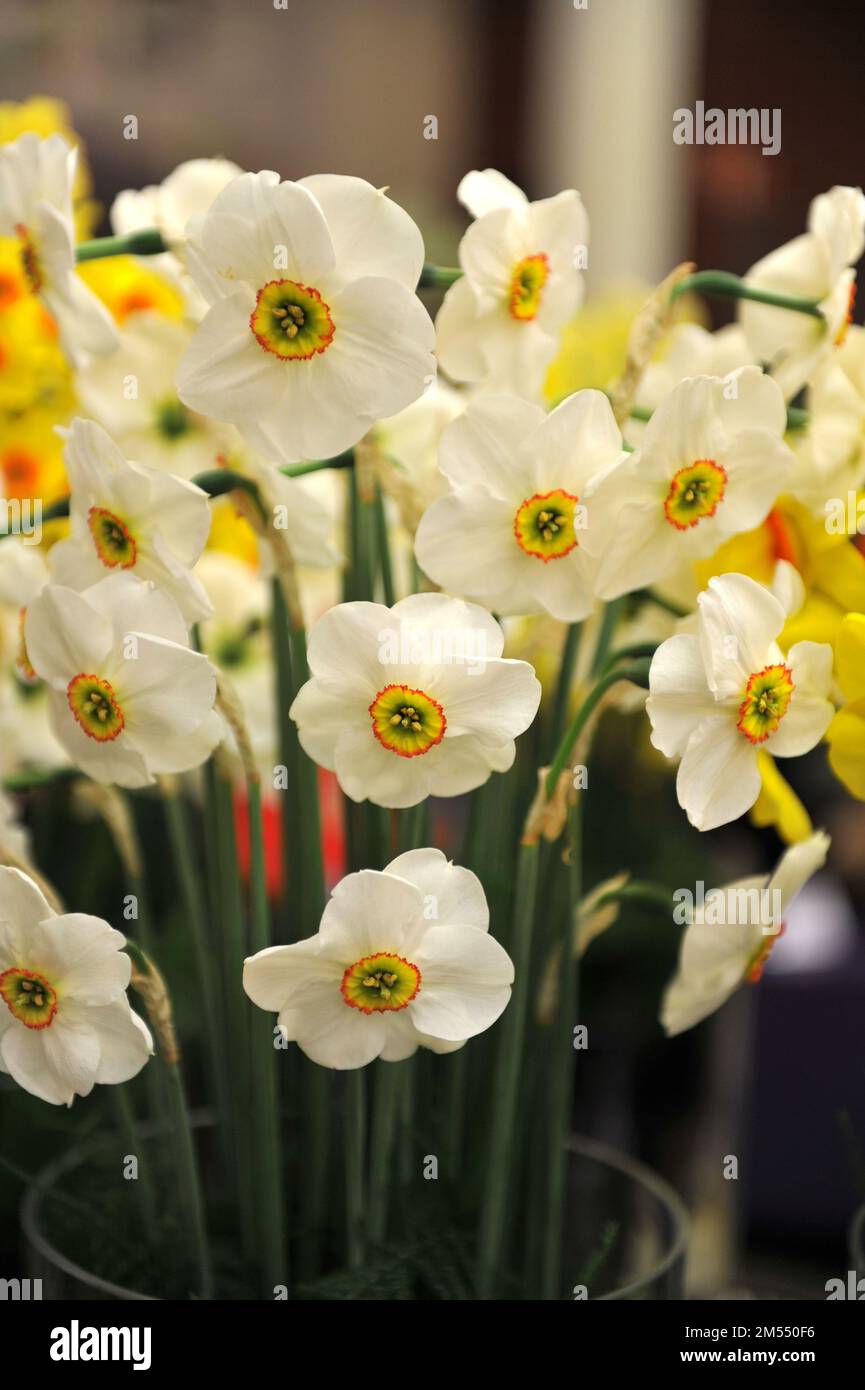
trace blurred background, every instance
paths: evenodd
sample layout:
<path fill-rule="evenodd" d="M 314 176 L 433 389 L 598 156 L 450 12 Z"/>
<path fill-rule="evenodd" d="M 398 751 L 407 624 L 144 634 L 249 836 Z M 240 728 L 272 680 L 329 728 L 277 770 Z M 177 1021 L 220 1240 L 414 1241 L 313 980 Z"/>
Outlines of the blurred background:
<path fill-rule="evenodd" d="M 452 264 L 465 219 L 454 197 L 459 178 L 470 168 L 498 167 L 536 198 L 577 186 L 590 214 L 589 303 L 574 336 L 568 388 L 609 383 L 621 361 L 628 322 L 644 291 L 682 259 L 740 273 L 766 252 L 803 229 L 810 198 L 834 183 L 861 183 L 862 4 L 799 0 L 424 0 L 245 0 L 5 0 L 0 24 L 2 99 L 16 103 L 34 95 L 62 98 L 86 147 L 102 216 L 119 189 L 159 182 L 184 158 L 221 154 L 250 169 L 273 168 L 289 179 L 320 171 L 356 174 L 390 190 L 424 230 L 430 260 Z M 682 1192 L 696 1220 L 690 1287 L 700 1297 L 823 1298 L 825 1281 L 848 1270 L 844 1229 L 865 1191 L 865 1066 L 861 1037 L 865 994 L 865 811 L 829 776 L 821 749 L 796 765 L 796 788 L 834 841 L 829 865 L 798 902 L 759 989 L 746 989 L 713 1020 L 669 1043 L 656 1022 L 658 996 L 673 967 L 678 928 L 627 917 L 587 957 L 583 1006 L 592 1045 L 580 1058 L 576 1127 L 648 1160 Z M 774 832 L 741 824 L 703 837 L 689 830 L 675 802 L 672 780 L 648 754 L 644 720 L 615 717 L 606 723 L 597 758 L 597 806 L 586 851 L 594 880 L 629 865 L 648 878 L 655 863 L 675 866 L 681 882 L 717 883 L 771 866 L 783 848 Z M 708 106 L 781 108 L 781 150 L 774 158 L 749 145 L 683 146 L 673 142 L 673 111 L 701 100 Z M 13 1268 L 19 1184 L 0 1174 L 3 1264 Z M 21 1115 L 6 1092 L 0 1096 L 0 1147 L 22 1151 Z M 730 1155 L 738 1157 L 738 1179 L 722 1176 Z M 123 138 L 129 115 L 137 117 L 138 139 Z"/>

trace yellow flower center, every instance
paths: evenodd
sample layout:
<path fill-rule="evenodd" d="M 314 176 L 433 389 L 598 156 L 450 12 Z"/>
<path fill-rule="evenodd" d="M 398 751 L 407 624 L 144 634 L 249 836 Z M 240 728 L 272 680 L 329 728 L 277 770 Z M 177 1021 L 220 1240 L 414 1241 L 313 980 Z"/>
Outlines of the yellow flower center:
<path fill-rule="evenodd" d="M 317 290 L 290 280 L 280 280 L 267 283 L 258 293 L 256 304 L 250 319 L 250 327 L 256 339 L 265 350 L 285 360 L 307 360 L 325 351 L 333 340 L 335 328 L 329 308 Z"/>
<path fill-rule="evenodd" d="M 392 684 L 385 687 L 378 693 L 369 708 L 374 736 L 387 749 L 403 757 L 415 757 L 427 752 L 444 738 L 447 722 L 442 706 L 424 691 L 403 685 Z"/>
<path fill-rule="evenodd" d="M 514 534 L 518 544 L 525 553 L 547 562 L 561 558 L 578 545 L 575 529 L 575 507 L 578 501 L 576 496 L 560 489 L 543 494 L 538 494 L 524 501 L 517 510 L 514 522 Z"/>
<path fill-rule="evenodd" d="M 377 1012 L 402 1010 L 416 997 L 421 985 L 421 973 L 417 966 L 400 956 L 384 952 L 363 958 L 345 970 L 340 987 L 345 1003 L 368 1015 Z"/>
<path fill-rule="evenodd" d="M 739 711 L 738 728 L 752 744 L 762 743 L 777 730 L 788 708 L 794 689 L 791 670 L 784 664 L 774 664 L 766 667 L 750 676 Z"/>
<path fill-rule="evenodd" d="M 511 278 L 509 292 L 509 311 L 512 317 L 519 321 L 529 321 L 534 319 L 539 311 L 543 289 L 550 273 L 549 259 L 545 253 L 537 253 L 521 259 L 514 268 Z"/>
<path fill-rule="evenodd" d="M 30 293 L 37 294 L 41 290 L 44 280 L 42 269 L 35 241 L 28 228 L 23 224 L 17 224 L 15 230 L 19 239 L 19 248 L 21 263 Z"/>
<path fill-rule="evenodd" d="M 57 991 L 43 975 L 20 967 L 13 967 L 0 974 L 0 995 L 13 1015 L 28 1028 L 39 1030 L 49 1027 L 57 1012 Z"/>
<path fill-rule="evenodd" d="M 79 673 L 69 683 L 67 689 L 67 699 L 70 710 L 85 734 L 101 742 L 111 741 L 118 737 L 125 726 L 125 717 L 111 685 L 108 681 L 95 675 Z"/>
<path fill-rule="evenodd" d="M 127 569 L 135 566 L 137 559 L 137 543 L 126 524 L 117 515 L 106 509 L 93 506 L 88 511 L 88 523 L 97 553 L 103 564 L 108 567 Z"/>
<path fill-rule="evenodd" d="M 719 504 L 723 499 L 728 478 L 724 468 L 712 460 L 700 459 L 679 470 L 674 476 L 663 505 L 667 521 L 678 530 L 686 530 L 696 525 L 704 518 L 714 516 Z"/>

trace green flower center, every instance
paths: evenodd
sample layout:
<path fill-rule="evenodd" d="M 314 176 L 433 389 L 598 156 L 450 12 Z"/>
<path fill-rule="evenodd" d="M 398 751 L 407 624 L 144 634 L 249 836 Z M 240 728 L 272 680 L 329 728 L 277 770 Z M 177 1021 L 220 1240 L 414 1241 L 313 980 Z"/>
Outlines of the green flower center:
<path fill-rule="evenodd" d="M 679 470 L 672 479 L 668 493 L 664 501 L 664 513 L 668 522 L 678 530 L 686 530 L 695 526 L 702 519 L 713 516 L 724 497 L 728 479 L 726 470 L 713 460 L 701 459 Z"/>
<path fill-rule="evenodd" d="M 102 742 L 110 741 L 118 737 L 125 726 L 125 717 L 111 685 L 108 681 L 97 676 L 80 673 L 69 682 L 67 689 L 67 702 L 76 721 L 87 736 Z"/>
<path fill-rule="evenodd" d="M 329 307 L 316 289 L 289 280 L 267 282 L 258 293 L 256 304 L 250 319 L 250 327 L 256 339 L 265 350 L 285 360 L 307 360 L 327 350 L 334 336 L 335 328 Z"/>
<path fill-rule="evenodd" d="M 9 968 L 0 975 L 0 995 L 13 1015 L 28 1028 L 39 1030 L 49 1027 L 57 1011 L 57 991 L 43 975 L 23 968 Z"/>
<path fill-rule="evenodd" d="M 547 562 L 563 557 L 578 545 L 575 528 L 575 508 L 578 501 L 576 496 L 560 489 L 543 494 L 538 494 L 524 501 L 517 510 L 514 521 L 514 535 L 519 546 L 527 554 Z"/>
<path fill-rule="evenodd" d="M 121 518 L 107 509 L 93 506 L 88 511 L 88 524 L 99 558 L 106 567 L 127 569 L 135 566 L 137 559 L 137 543 L 128 527 Z"/>
<path fill-rule="evenodd" d="M 193 428 L 190 412 L 186 408 L 177 398 L 169 398 L 157 406 L 156 413 L 156 427 L 158 431 L 166 440 L 174 441 L 191 432 Z"/>
<path fill-rule="evenodd" d="M 766 667 L 750 676 L 739 711 L 737 726 L 752 744 L 762 743 L 777 730 L 788 708 L 794 689 L 791 669 L 785 665 L 777 664 Z"/>
<path fill-rule="evenodd" d="M 385 748 L 403 757 L 419 756 L 427 752 L 444 738 L 447 722 L 442 706 L 422 690 L 394 684 L 383 687 L 369 707 L 374 736 Z"/>
<path fill-rule="evenodd" d="M 340 988 L 346 1004 L 368 1014 L 376 1012 L 403 1010 L 416 997 L 421 985 L 421 973 L 417 966 L 398 955 L 384 952 L 363 958 L 345 970 Z"/>

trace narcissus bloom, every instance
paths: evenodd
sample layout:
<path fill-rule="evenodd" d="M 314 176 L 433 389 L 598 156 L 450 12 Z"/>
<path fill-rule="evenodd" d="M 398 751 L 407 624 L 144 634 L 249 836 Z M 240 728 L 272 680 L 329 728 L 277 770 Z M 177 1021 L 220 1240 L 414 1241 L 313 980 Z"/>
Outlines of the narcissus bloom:
<path fill-rule="evenodd" d="M 180 367 L 177 384 L 180 397 L 191 408 L 235 424 L 263 457 L 287 462 L 333 456 L 355 444 L 379 418 L 394 414 L 419 397 L 435 372 L 432 323 L 414 292 L 423 262 L 423 242 L 418 228 L 406 213 L 380 191 L 360 179 L 328 175 L 281 183 L 276 173 L 264 172 L 237 177 L 216 199 L 187 248 L 188 267 L 210 306 Z"/>
<path fill-rule="evenodd" d="M 855 612 L 848 614 L 839 625 L 835 641 L 836 674 L 846 703 L 837 712 L 828 732 L 829 763 L 836 775 L 853 795 L 860 799 L 865 799 L 865 613 Z"/>
<path fill-rule="evenodd" d="M 722 1006 L 743 983 L 759 981 L 769 953 L 784 928 L 784 916 L 799 891 L 824 864 L 831 840 L 820 830 L 785 852 L 771 876 L 759 875 L 737 881 L 708 893 L 704 907 L 693 908 L 683 936 L 678 971 L 664 994 L 660 1022 L 669 1036 L 689 1029 Z"/>
<path fill-rule="evenodd" d="M 800 756 L 813 748 L 824 734 L 835 711 L 827 698 L 832 676 L 832 649 L 827 644 L 799 641 L 784 654 L 776 642 L 787 617 L 783 606 L 773 594 L 745 575 L 727 574 L 713 579 L 698 599 L 696 632 L 681 632 L 662 643 L 652 660 L 647 711 L 652 726 L 651 741 L 665 756 L 680 758 L 676 794 L 692 825 L 706 831 L 738 818 L 754 804 L 762 788 L 757 754 L 762 750 L 774 757 Z"/>
<path fill-rule="evenodd" d="M 70 1105 L 76 1095 L 87 1096 L 95 1084 L 119 1084 L 137 1075 L 154 1050 L 149 1030 L 129 1006 L 126 994 L 131 972 L 131 960 L 122 951 L 126 938 L 100 919 L 81 913 L 57 915 L 34 882 L 18 869 L 4 867 L 0 869 L 0 1070 L 8 1073 L 24 1089 L 48 1103 Z"/>
<path fill-rule="evenodd" d="M 243 981 L 248 996 L 261 1008 L 276 1012 L 283 1037 L 295 1041 L 314 1062 L 337 1069 L 357 1069 L 378 1057 L 395 1063 L 412 1055 L 420 1045 L 440 1054 L 453 1051 L 494 1023 L 508 1004 L 514 973 L 511 959 L 489 932 L 488 908 L 481 883 L 471 871 L 450 863 L 438 849 L 411 850 L 391 862 L 383 872 L 366 870 L 346 876 L 335 888 L 315 936 L 292 945 L 268 948 L 245 961 Z"/>
<path fill-rule="evenodd" d="M 856 287 L 855 265 L 865 249 L 865 197 L 859 187 L 835 186 L 810 202 L 807 231 L 769 254 L 751 268 L 745 279 L 758 288 L 818 302 L 821 318 L 745 300 L 739 302 L 740 321 L 750 347 L 758 359 L 765 362 L 789 400 L 809 378 L 820 360 L 843 342 L 852 313 Z"/>
<path fill-rule="evenodd" d="M 231 161 L 221 158 L 195 158 L 181 163 L 158 185 L 135 190 L 127 189 L 117 194 L 110 211 L 110 220 L 115 234 L 123 235 L 142 229 L 157 228 L 169 244 L 181 247 L 187 226 L 191 219 L 206 214 L 219 193 L 243 171 Z"/>
<path fill-rule="evenodd" d="M 755 367 L 746 367 L 725 377 L 694 377 L 681 382 L 658 407 L 646 427 L 640 449 L 604 478 L 595 497 L 592 515 L 598 517 L 599 533 L 611 535 L 597 575 L 597 593 L 609 600 L 671 575 L 685 562 L 707 556 L 728 537 L 761 523 L 784 485 L 794 458 L 782 438 L 787 423 L 784 402 L 777 384 Z"/>
<path fill-rule="evenodd" d="M 626 459 L 608 398 L 598 391 L 584 390 L 568 398 L 547 416 L 540 407 L 512 396 L 485 396 L 470 405 L 464 415 L 449 426 L 442 437 L 440 467 L 452 486 L 449 495 L 433 503 L 422 518 L 416 539 L 416 556 L 421 567 L 436 582 L 450 591 L 482 600 L 492 610 L 507 615 L 547 612 L 566 623 L 584 619 L 593 606 L 593 583 L 605 537 L 593 534 L 593 512 L 585 500 L 592 477 Z"/>
<path fill-rule="evenodd" d="M 56 543 L 48 554 L 53 581 L 81 591 L 111 572 L 134 572 L 139 578 L 152 581 L 174 598 L 189 624 L 208 615 L 211 606 L 199 580 L 190 572 L 207 542 L 210 525 L 209 497 L 192 483 L 126 459 L 106 432 L 92 420 L 74 419 L 66 437 L 65 461 L 71 489 L 70 509 L 71 529 L 69 537 Z"/>
<path fill-rule="evenodd" d="M 486 783 L 492 771 L 506 771 L 514 761 L 516 737 L 531 724 L 539 704 L 541 687 L 527 662 L 501 658 L 505 634 L 486 610 L 440 594 L 423 593 L 404 598 L 392 608 L 369 602 L 342 603 L 322 616 L 310 632 L 308 655 L 312 678 L 302 688 L 290 709 L 304 750 L 319 764 L 334 771 L 344 792 L 355 801 L 370 800 L 382 806 L 398 808 L 416 805 L 428 795 L 454 796 Z"/>
<path fill-rule="evenodd" d="M 43 140 L 34 134 L 25 134 L 13 143 L 0 148 L 0 236 L 17 238 L 28 287 L 56 319 L 62 347 L 73 362 L 81 360 L 83 354 L 110 352 L 118 340 L 109 314 L 75 273 L 72 191 L 77 154 L 59 134 Z"/>
<path fill-rule="evenodd" d="M 789 490 L 829 526 L 840 502 L 846 509 L 849 490 L 858 490 L 865 482 L 865 327 L 851 326 L 844 343 L 821 363 L 813 374 L 807 394 L 808 426 L 801 436 L 794 436 L 796 464 Z M 848 530 L 848 521 L 845 515 L 843 530 Z"/>
<path fill-rule="evenodd" d="M 464 275 L 448 290 L 437 318 L 437 352 L 443 369 L 455 380 L 490 384 L 534 399 L 540 396 L 546 369 L 558 350 L 560 332 L 578 310 L 584 294 L 583 276 L 589 233 L 588 219 L 579 194 L 572 189 L 530 204 L 524 193 L 496 170 L 468 173 L 458 187 L 458 197 L 476 218 L 463 237 L 458 255 Z"/>
<path fill-rule="evenodd" d="M 153 782 L 157 773 L 181 772 L 202 764 L 223 733 L 221 721 L 213 709 L 216 691 L 215 673 L 206 657 L 188 649 L 187 626 L 173 598 L 129 573 L 116 573 L 80 593 L 58 585 L 48 585 L 28 606 L 25 628 L 26 651 L 34 670 L 49 685 L 53 731 L 73 762 L 95 780 L 136 788 Z"/>
<path fill-rule="evenodd" d="M 190 342 L 192 329 L 186 324 L 174 321 L 152 311 L 136 313 L 120 331 L 120 347 L 110 356 L 92 360 L 76 377 L 76 388 L 83 411 L 104 425 L 126 456 L 148 466 L 187 479 L 216 466 L 217 456 L 224 453 L 233 431 L 188 409 L 178 398 L 175 382 L 177 368 Z"/>

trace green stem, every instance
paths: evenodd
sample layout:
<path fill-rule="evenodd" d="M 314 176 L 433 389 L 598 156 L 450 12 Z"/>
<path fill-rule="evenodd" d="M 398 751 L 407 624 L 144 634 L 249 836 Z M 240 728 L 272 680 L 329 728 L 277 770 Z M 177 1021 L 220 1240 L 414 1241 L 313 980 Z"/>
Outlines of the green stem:
<path fill-rule="evenodd" d="M 191 1248 L 194 1258 L 201 1298 L 208 1299 L 213 1298 L 213 1278 L 205 1219 L 205 1212 L 200 1183 L 198 1166 L 190 1124 L 182 1076 L 179 1063 L 165 1063 L 171 1118 L 171 1134 L 176 1158 L 180 1205 L 188 1229 Z"/>
<path fill-rule="evenodd" d="M 578 654 L 582 628 L 580 623 L 573 623 L 568 627 L 562 651 L 559 674 L 555 693 L 551 724 L 553 737 L 558 739 L 567 717 L 574 671 Z"/>
<path fill-rule="evenodd" d="M 805 314 L 823 320 L 818 301 L 761 289 L 748 283 L 740 277 L 728 272 L 708 270 L 695 273 L 678 282 L 673 289 L 670 297 L 672 302 L 687 293 L 696 292 L 721 298 L 744 299 Z"/>
<path fill-rule="evenodd" d="M 496 1039 L 497 1051 L 491 1083 L 489 1144 L 486 1181 L 480 1219 L 478 1285 L 481 1299 L 493 1298 L 501 1265 L 516 1154 L 514 1135 L 530 980 L 530 962 L 538 876 L 539 847 L 537 842 L 523 842 L 520 847 L 516 870 L 513 938 L 511 946 L 515 977 L 510 1003 L 498 1027 Z"/>
<path fill-rule="evenodd" d="M 299 464 L 282 466 L 280 470 L 286 477 L 298 477 L 324 470 L 348 468 L 353 466 L 355 457 L 354 450 L 349 450 L 327 459 L 307 461 Z"/>
<path fill-rule="evenodd" d="M 374 529 L 384 601 L 388 607 L 393 606 L 396 600 L 391 558 L 389 537 L 384 498 L 380 485 L 376 483 L 375 499 L 373 504 L 374 516 Z"/>
<path fill-rule="evenodd" d="M 379 1062 L 375 1068 L 370 1161 L 370 1186 L 367 1224 L 370 1240 L 379 1245 L 384 1243 L 387 1235 L 387 1221 L 392 1184 L 391 1163 L 395 1136 L 403 1063 Z"/>
<path fill-rule="evenodd" d="M 604 664 L 605 672 L 621 661 L 636 658 L 642 658 L 651 659 L 654 655 L 659 644 L 655 642 L 635 642 L 616 649 L 608 654 Z"/>
<path fill-rule="evenodd" d="M 220 1121 L 220 1138 L 227 1144 L 229 1134 L 229 1099 L 226 1082 L 227 1072 L 224 1053 L 224 1036 L 213 968 L 213 953 L 208 931 L 208 919 L 201 887 L 201 878 L 193 847 L 186 807 L 181 794 L 164 789 L 162 800 L 177 879 L 180 887 L 184 916 L 191 935 L 203 1006 L 206 1057 L 205 1062 L 210 1094 L 215 1098 Z"/>
<path fill-rule="evenodd" d="M 418 288 L 442 288 L 447 289 L 463 275 L 462 269 L 457 267 L 444 267 L 425 262 L 421 273 Z"/>
<path fill-rule="evenodd" d="M 120 1137 L 127 1153 L 137 1158 L 141 1170 L 134 1181 L 134 1187 L 143 1233 L 147 1241 L 152 1241 L 156 1230 L 156 1201 L 152 1178 L 143 1143 L 138 1132 L 138 1127 L 128 1090 L 122 1084 L 110 1087 L 110 1097 Z"/>
<path fill-rule="evenodd" d="M 568 810 L 568 880 L 569 884 L 568 909 L 564 914 L 561 955 L 562 963 L 556 1017 L 551 1041 L 553 1053 L 549 1070 L 548 1090 L 547 1183 L 543 1235 L 541 1289 L 543 1299 L 557 1299 L 560 1294 L 567 1159 L 565 1143 L 569 1131 L 575 1057 L 573 1030 L 577 1019 L 579 987 L 579 958 L 573 959 L 572 945 L 574 924 L 578 917 L 582 891 L 582 874 L 581 793 L 577 792 Z"/>
<path fill-rule="evenodd" d="M 366 1123 L 364 1068 L 356 1068 L 346 1074 L 346 1093 L 344 1151 L 345 1159 L 347 1240 L 347 1261 L 350 1268 L 360 1268 L 364 1263 L 366 1214 L 364 1207 Z"/>
<path fill-rule="evenodd" d="M 112 236 L 85 241 L 76 246 L 75 253 L 77 262 L 119 255 L 150 255 L 163 253 L 171 249 L 158 229 L 143 229 L 121 236 Z"/>
<path fill-rule="evenodd" d="M 605 605 L 590 668 L 590 674 L 595 676 L 603 669 L 616 627 L 622 612 L 623 599 L 615 599 Z"/>
<path fill-rule="evenodd" d="M 289 1283 L 279 1145 L 279 1120 L 276 1077 L 276 1056 L 270 1016 L 252 1019 L 250 1052 L 252 1097 L 256 1114 L 254 1156 L 254 1179 L 263 1296 L 272 1297 L 275 1285 Z M 250 850 L 251 947 L 254 954 L 271 946 L 269 906 L 267 897 L 260 783 L 250 776 L 247 783 Z"/>
<path fill-rule="evenodd" d="M 604 894 L 597 902 L 598 907 L 611 902 L 633 903 L 651 910 L 662 908 L 667 914 L 671 913 L 673 904 L 673 891 L 659 884 L 646 881 L 631 881 L 620 888 Z"/>
<path fill-rule="evenodd" d="M 614 669 L 604 674 L 588 694 L 560 742 L 546 779 L 546 793 L 548 798 L 552 796 L 560 776 L 567 765 L 573 747 L 592 713 L 608 689 L 619 681 L 628 680 L 646 688 L 648 680 L 649 662 L 644 660 L 629 666 Z"/>

